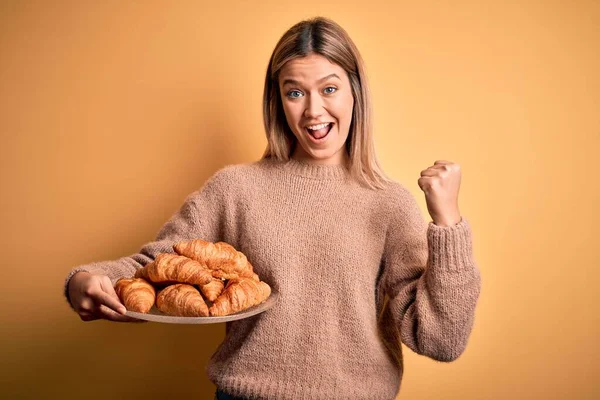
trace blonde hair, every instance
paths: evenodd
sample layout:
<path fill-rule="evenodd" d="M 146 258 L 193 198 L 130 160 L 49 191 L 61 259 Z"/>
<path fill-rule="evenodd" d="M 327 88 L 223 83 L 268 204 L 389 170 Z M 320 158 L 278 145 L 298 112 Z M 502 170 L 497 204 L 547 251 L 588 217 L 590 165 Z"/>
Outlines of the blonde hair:
<path fill-rule="evenodd" d="M 287 61 L 313 54 L 319 54 L 344 69 L 349 77 L 354 102 L 353 113 L 345 148 L 349 156 L 349 162 L 347 166 L 351 176 L 361 183 L 372 189 L 383 188 L 385 183 L 390 181 L 383 171 L 376 157 L 373 136 L 371 102 L 370 94 L 365 72 L 364 63 L 357 48 L 345 30 L 335 22 L 325 17 L 316 17 L 296 23 L 282 36 L 272 53 L 268 66 L 265 81 L 263 99 L 263 118 L 268 143 L 262 158 L 270 158 L 285 161 L 289 160 L 297 142 L 286 121 L 278 81 L 280 72 Z"/>

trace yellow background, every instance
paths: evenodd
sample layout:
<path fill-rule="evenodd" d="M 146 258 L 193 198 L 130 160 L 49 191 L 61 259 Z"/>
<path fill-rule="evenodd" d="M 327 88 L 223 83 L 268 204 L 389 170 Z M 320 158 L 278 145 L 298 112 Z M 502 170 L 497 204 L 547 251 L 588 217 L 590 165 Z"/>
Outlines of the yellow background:
<path fill-rule="evenodd" d="M 212 398 L 213 389 L 203 368 L 224 335 L 224 325 L 180 326 L 161 324 L 119 324 L 106 321 L 81 322 L 62 298 L 62 282 L 73 265 L 130 255 L 151 239 L 188 196 L 222 165 L 258 160 L 265 146 L 261 110 L 262 86 L 268 58 L 283 31 L 307 16 L 323 15 L 333 18 L 351 34 L 365 60 L 374 98 L 377 149 L 386 173 L 409 187 L 427 216 L 424 197 L 416 182 L 421 171 L 440 158 L 460 163 L 463 173 L 459 209 L 473 224 L 475 256 L 482 272 L 483 289 L 467 351 L 454 363 L 442 364 L 405 350 L 405 374 L 399 399 L 591 399 L 600 397 L 598 238 L 593 236 L 600 224 L 597 157 L 600 146 L 600 3 L 593 1 L 423 1 L 290 1 L 264 2 L 91 1 L 1 1 L 0 6 L 0 88 L 1 176 L 0 224 L 3 253 L 0 396 L 7 398 L 103 399 L 108 398 Z"/>

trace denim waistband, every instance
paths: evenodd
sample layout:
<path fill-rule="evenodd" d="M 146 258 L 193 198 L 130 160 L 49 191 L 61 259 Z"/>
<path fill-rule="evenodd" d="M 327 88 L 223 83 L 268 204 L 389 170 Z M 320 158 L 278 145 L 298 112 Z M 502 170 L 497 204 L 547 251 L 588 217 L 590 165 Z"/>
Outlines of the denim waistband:
<path fill-rule="evenodd" d="M 217 390 L 215 394 L 214 400 L 247 400 L 246 398 L 233 396 L 226 393 L 218 389 Z"/>

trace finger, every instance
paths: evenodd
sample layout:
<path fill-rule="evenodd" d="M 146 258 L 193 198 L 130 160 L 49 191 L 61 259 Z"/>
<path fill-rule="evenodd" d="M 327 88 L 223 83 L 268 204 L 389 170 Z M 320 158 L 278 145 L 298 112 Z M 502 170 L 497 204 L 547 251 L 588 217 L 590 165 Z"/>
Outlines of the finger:
<path fill-rule="evenodd" d="M 115 291 L 111 281 L 108 277 L 109 276 L 104 276 L 100 282 L 101 287 L 104 291 L 106 293 L 112 298 L 116 301 L 117 301 L 119 305 L 115 310 L 116 311 L 122 314 L 125 314 L 126 310 L 124 306 L 121 302 L 118 296 Z"/>
<path fill-rule="evenodd" d="M 428 169 L 421 171 L 420 175 L 423 177 L 424 176 L 429 176 L 427 177 L 434 176 L 435 176 L 439 174 L 439 170 L 437 169 L 433 169 L 433 167 L 428 168 Z"/>
<path fill-rule="evenodd" d="M 443 160 L 436 160 L 434 163 L 434 165 L 441 165 L 452 164 L 452 162 L 451 161 Z"/>
<path fill-rule="evenodd" d="M 452 164 L 437 164 L 429 168 L 430 170 L 438 172 L 449 171 L 451 168 L 452 170 Z"/>
<path fill-rule="evenodd" d="M 111 309 L 105 305 L 100 305 L 98 310 L 98 314 L 104 319 L 110 320 L 116 322 L 137 322 L 141 320 L 135 318 L 120 314 Z"/>
<path fill-rule="evenodd" d="M 427 177 L 420 177 L 417 182 L 420 188 L 424 191 L 425 191 L 430 188 L 431 184 L 430 182 L 431 178 Z"/>
<path fill-rule="evenodd" d="M 120 314 L 125 315 L 126 309 L 123 304 L 121 304 L 119 300 L 112 297 L 108 294 L 104 292 L 97 292 L 92 296 L 97 306 L 104 305 L 116 312 Z"/>
<path fill-rule="evenodd" d="M 96 320 L 100 318 L 100 317 L 90 312 L 81 311 L 80 313 L 79 311 L 79 316 L 81 320 L 86 322 Z"/>

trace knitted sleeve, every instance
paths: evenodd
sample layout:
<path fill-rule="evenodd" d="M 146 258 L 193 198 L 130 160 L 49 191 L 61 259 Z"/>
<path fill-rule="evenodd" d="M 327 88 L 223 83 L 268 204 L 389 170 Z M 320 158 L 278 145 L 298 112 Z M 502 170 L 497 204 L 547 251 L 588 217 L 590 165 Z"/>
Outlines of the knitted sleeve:
<path fill-rule="evenodd" d="M 474 314 L 481 287 L 480 273 L 473 258 L 471 230 L 468 221 L 464 218 L 454 226 L 442 227 L 425 221 L 415 199 L 408 190 L 403 189 L 401 195 L 396 198 L 388 229 L 382 264 L 382 273 L 377 292 L 387 294 L 387 307 L 380 317 L 385 337 L 400 341 L 415 352 L 440 361 L 452 361 L 459 357 L 465 349 L 474 321 Z"/>
<path fill-rule="evenodd" d="M 183 204 L 160 229 L 154 241 L 149 242 L 142 246 L 139 252 L 113 260 L 93 262 L 75 267 L 68 274 L 64 283 L 64 295 L 67 301 L 71 305 L 68 292 L 68 285 L 71 278 L 75 273 L 82 271 L 107 275 L 114 285 L 119 278 L 133 276 L 136 270 L 150 262 L 161 252 L 173 252 L 173 244 L 179 241 L 199 238 L 214 242 L 221 240 L 225 209 L 225 184 L 222 169 L 209 178 L 199 190 L 187 196 Z"/>

